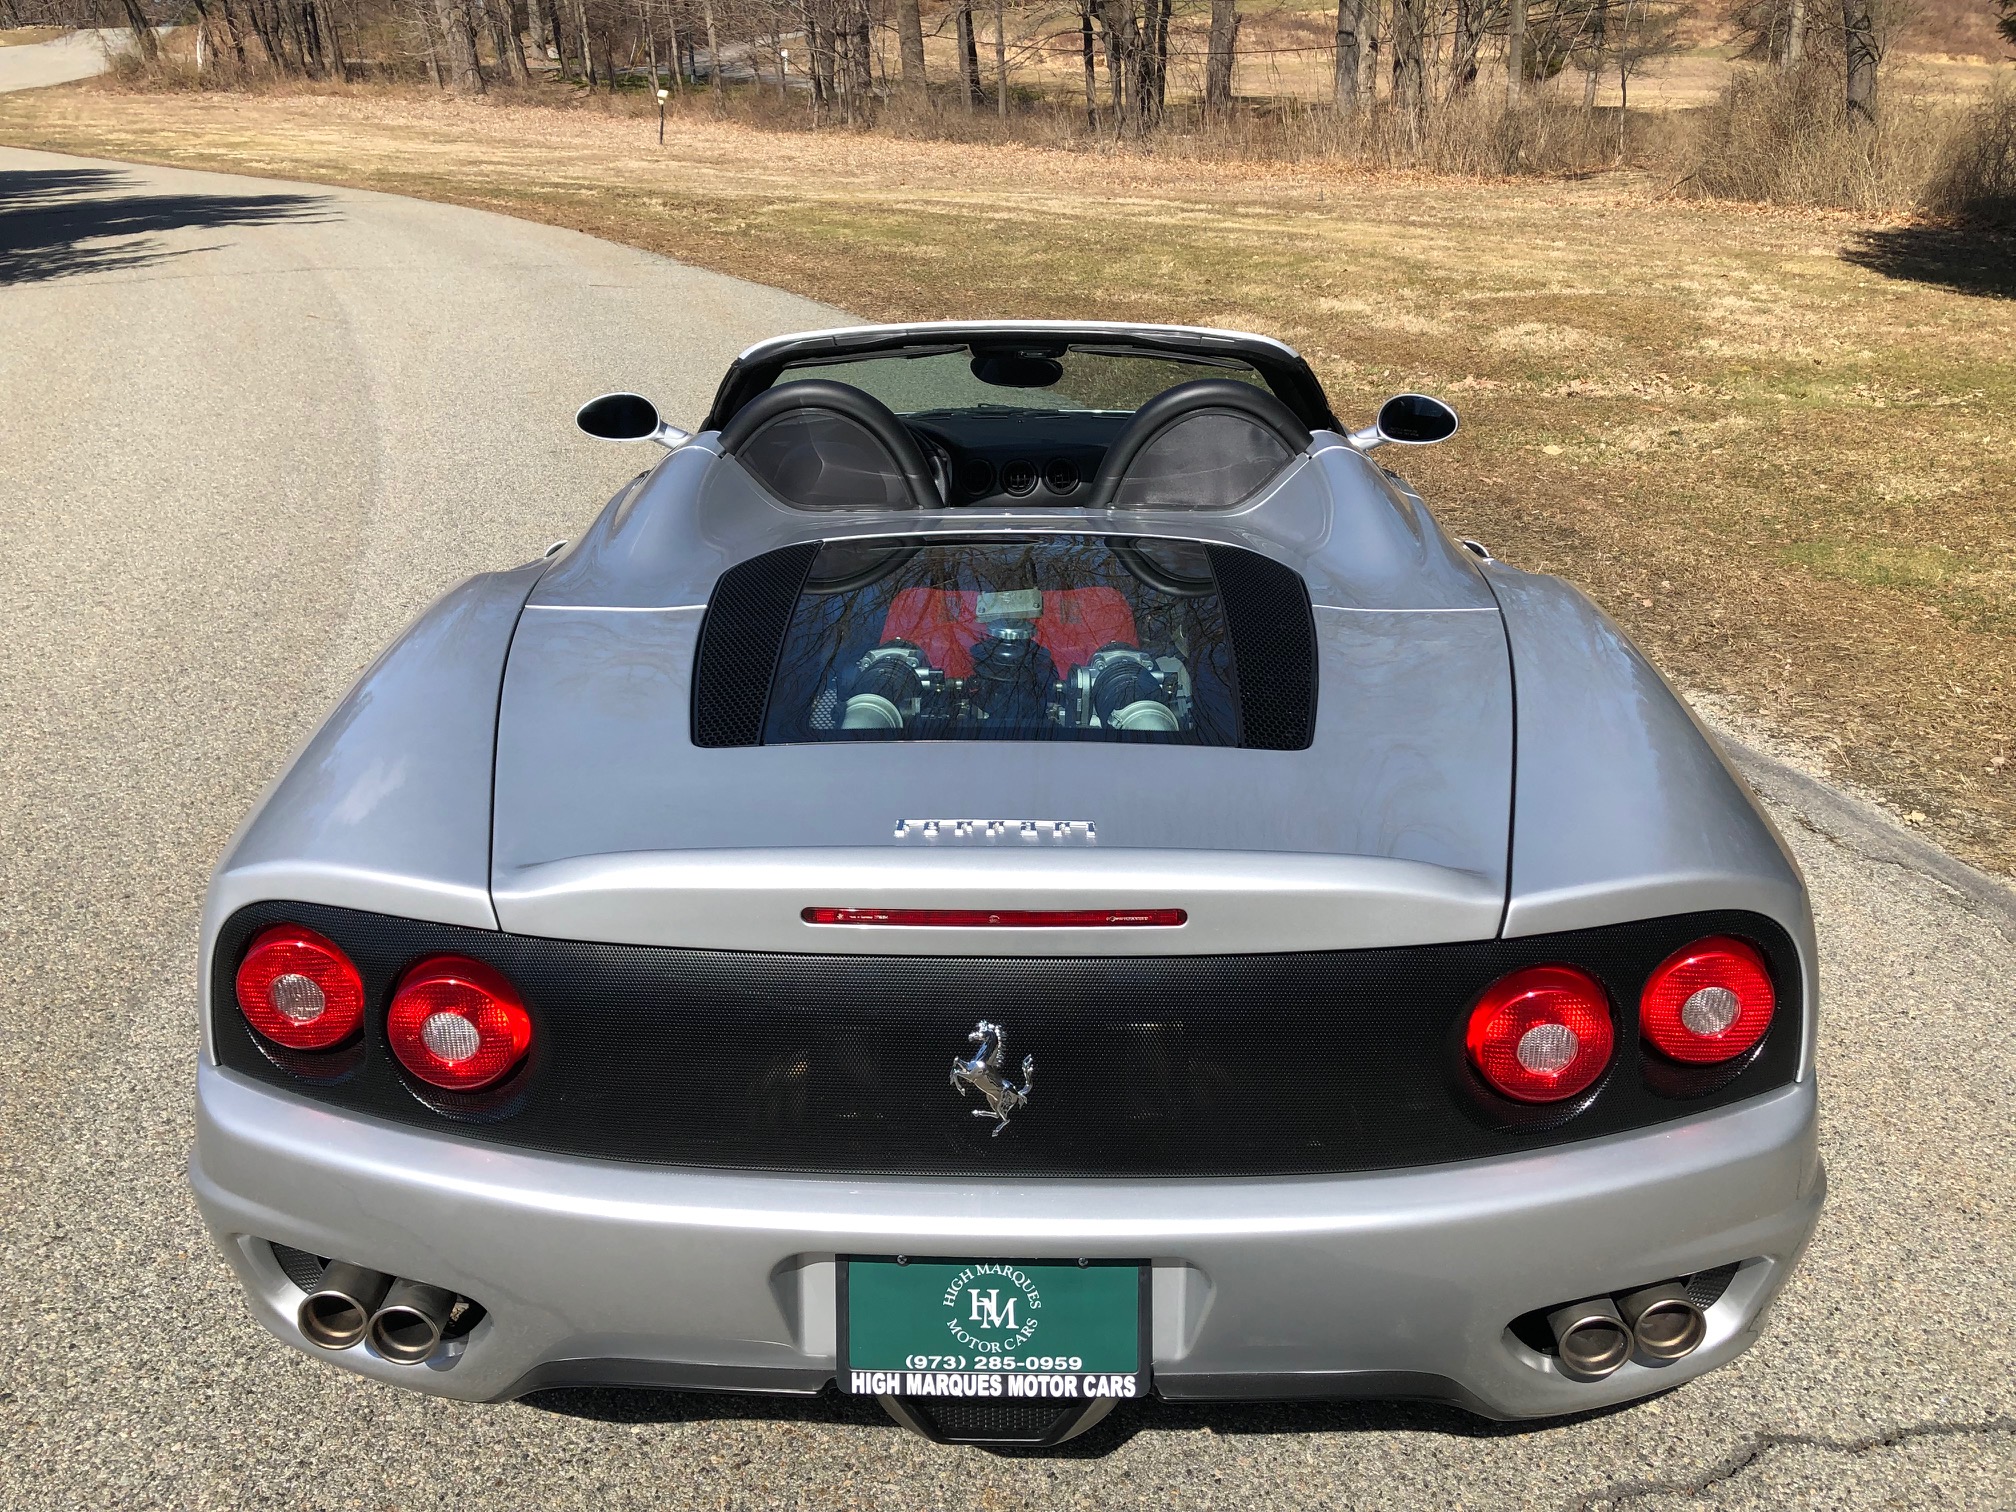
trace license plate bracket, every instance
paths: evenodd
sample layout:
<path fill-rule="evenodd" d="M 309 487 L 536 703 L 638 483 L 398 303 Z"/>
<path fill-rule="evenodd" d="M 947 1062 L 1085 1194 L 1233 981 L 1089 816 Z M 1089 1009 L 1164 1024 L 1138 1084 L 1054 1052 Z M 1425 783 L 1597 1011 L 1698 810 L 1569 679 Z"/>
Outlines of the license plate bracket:
<path fill-rule="evenodd" d="M 837 1384 L 849 1394 L 1073 1401 L 1145 1397 L 1149 1385 L 1150 1268 L 1145 1262 L 1121 1260 L 1020 1260 L 865 1255 L 838 1257 Z"/>

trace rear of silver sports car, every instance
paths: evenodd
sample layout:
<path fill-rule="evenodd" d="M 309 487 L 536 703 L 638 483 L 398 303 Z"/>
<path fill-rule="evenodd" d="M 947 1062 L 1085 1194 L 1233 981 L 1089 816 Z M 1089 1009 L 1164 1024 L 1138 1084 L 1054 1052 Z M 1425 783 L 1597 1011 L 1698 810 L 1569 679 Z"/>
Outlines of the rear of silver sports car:
<path fill-rule="evenodd" d="M 394 648 L 304 756 L 218 873 L 207 928 L 195 1191 L 260 1320 L 284 1341 L 379 1380 L 472 1401 L 585 1384 L 879 1397 L 908 1425 L 947 1441 L 1055 1443 L 1127 1399 L 1422 1399 L 1505 1419 L 1571 1413 L 1644 1396 L 1716 1368 L 1747 1348 L 1809 1236 L 1825 1187 L 1815 1145 L 1813 942 L 1797 873 L 1707 740 L 1623 638 L 1572 592 L 1465 554 L 1415 600 L 1371 601 L 1235 532 L 1191 525 L 1182 544 L 1049 534 L 792 542 L 731 566 L 701 606 L 617 602 L 589 552 L 546 574 L 479 584 Z M 1041 703 L 1016 738 L 960 739 L 934 697 L 1039 658 Z M 482 683 L 482 616 L 512 625 L 499 709 L 459 690 Z M 440 740 L 377 751 L 402 719 L 430 720 Z M 1318 453 L 1341 498 L 1368 464 Z M 1147 646 L 1114 693 L 1115 644 Z M 333 1012 L 324 1046 L 283 1042 Z"/>

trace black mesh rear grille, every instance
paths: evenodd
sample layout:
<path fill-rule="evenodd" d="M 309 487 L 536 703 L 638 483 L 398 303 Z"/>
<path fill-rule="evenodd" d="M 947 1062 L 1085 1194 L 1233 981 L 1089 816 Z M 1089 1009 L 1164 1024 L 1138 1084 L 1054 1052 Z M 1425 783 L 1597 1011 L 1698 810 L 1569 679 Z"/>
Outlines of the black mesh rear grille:
<path fill-rule="evenodd" d="M 727 1168 L 989 1177 L 1246 1175 L 1374 1170 L 1499 1155 L 1651 1125 L 1754 1095 L 1791 1080 L 1798 1050 L 1798 964 L 1785 933 L 1754 914 L 1708 914 L 1550 936 L 1400 949 L 1234 956 L 971 959 L 735 953 L 589 944 L 459 929 L 317 906 L 264 903 L 240 911 L 221 930 L 212 1009 L 218 1055 L 226 1067 L 299 1095 L 394 1122 L 509 1146 L 629 1161 Z M 1501 1102 L 1480 1088 L 1464 1063 L 1460 1028 L 1477 993 L 1508 970 L 1543 961 L 1575 961 L 1606 982 L 1616 1009 L 1618 1051 L 1608 1076 L 1585 1100 L 1543 1109 Z M 411 1086 L 382 1043 L 383 1012 L 400 971 L 435 952 L 462 952 L 493 963 L 517 984 L 535 1021 L 534 1050 L 516 1081 L 472 1099 Z M 1699 1085 L 1658 1078 L 1639 1044 L 1634 1011 L 1642 980 L 1674 948 L 1711 932 L 1746 936 L 1764 949 L 1780 988 L 1779 1022 L 1748 1060 Z M 268 1056 L 232 1000 L 233 973 L 253 932 L 282 919 L 308 925 L 343 945 L 362 971 L 370 1003 L 362 1044 L 327 1053 L 328 1076 L 311 1082 L 302 1056 Z M 948 1076 L 979 1018 L 1005 1025 L 1009 1066 L 1035 1055 L 1033 1098 L 998 1139 Z"/>
<path fill-rule="evenodd" d="M 942 1438 L 954 1442 L 1043 1444 L 1087 1410 L 1087 1403 L 1076 1399 L 1060 1405 L 1046 1401 L 1017 1401 L 964 1398 L 905 1398 L 906 1405 Z"/>
<path fill-rule="evenodd" d="M 271 1242 L 270 1247 L 279 1266 L 293 1284 L 306 1294 L 319 1288 L 326 1264 L 323 1258 L 277 1242 Z"/>
<path fill-rule="evenodd" d="M 1705 1310 L 1713 1306 L 1727 1290 L 1738 1268 L 1737 1262 L 1732 1262 L 1694 1275 L 1687 1282 L 1687 1296 L 1696 1306 Z"/>
<path fill-rule="evenodd" d="M 770 552 L 733 567 L 720 579 L 711 597 L 700 632 L 693 683 L 693 741 L 699 747 L 716 748 L 759 745 L 775 664 L 797 597 L 819 548 L 817 543 L 805 543 Z"/>
<path fill-rule="evenodd" d="M 1208 550 L 1226 616 L 1238 681 L 1242 746 L 1250 749 L 1301 750 L 1309 747 L 1313 738 L 1317 681 L 1317 651 L 1313 616 L 1305 583 L 1298 573 L 1255 552 L 1211 545 Z"/>

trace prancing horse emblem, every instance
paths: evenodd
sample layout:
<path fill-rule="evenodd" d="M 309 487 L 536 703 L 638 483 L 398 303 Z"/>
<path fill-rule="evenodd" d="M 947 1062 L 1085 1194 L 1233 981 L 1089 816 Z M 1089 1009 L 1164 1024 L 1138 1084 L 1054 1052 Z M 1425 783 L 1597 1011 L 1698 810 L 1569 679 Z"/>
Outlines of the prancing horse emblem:
<path fill-rule="evenodd" d="M 1028 1104 L 1035 1066 L 1033 1055 L 1025 1055 L 1021 1063 L 1022 1082 L 1019 1087 L 1002 1076 L 1001 1067 L 1005 1051 L 1005 1032 L 1001 1026 L 982 1020 L 968 1037 L 969 1042 L 978 1047 L 970 1058 L 961 1058 L 955 1054 L 951 1069 L 950 1082 L 964 1098 L 968 1086 L 977 1088 L 988 1101 L 988 1108 L 971 1110 L 973 1116 L 998 1120 L 992 1134 L 995 1138 L 1007 1127 L 1010 1114 Z"/>

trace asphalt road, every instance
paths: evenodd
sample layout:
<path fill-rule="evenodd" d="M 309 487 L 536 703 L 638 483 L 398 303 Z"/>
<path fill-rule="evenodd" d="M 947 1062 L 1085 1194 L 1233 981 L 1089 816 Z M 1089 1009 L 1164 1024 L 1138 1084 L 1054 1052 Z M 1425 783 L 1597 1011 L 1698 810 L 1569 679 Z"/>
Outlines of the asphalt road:
<path fill-rule="evenodd" d="M 110 53 L 132 47 L 132 34 L 124 28 L 84 29 L 43 43 L 0 47 L 0 92 L 58 85 L 94 76 L 107 69 Z"/>
<path fill-rule="evenodd" d="M 852 1405 L 598 1392 L 494 1407 L 451 1404 L 364 1382 L 290 1351 L 251 1325 L 183 1187 L 196 1041 L 192 961 L 204 878 L 237 819 L 330 702 L 406 618 L 463 574 L 523 560 L 576 529 L 645 457 L 576 436 L 570 411 L 590 393 L 635 386 L 690 423 L 730 354 L 757 336 L 831 321 L 838 312 L 560 230 L 383 196 L 0 151 L 0 794 L 0 1504 L 10 1507 L 285 1505 L 291 1508 L 460 1506 L 1295 1507 L 2008 1506 L 2016 1502 L 2016 1236 L 2008 1172 L 2016 1168 L 2016 902 L 1858 805 L 1767 759 L 1751 763 L 1807 868 L 1820 907 L 1826 1008 L 1821 1055 L 1832 1198 L 1817 1240 L 1763 1343 L 1734 1367 L 1650 1403 L 1589 1419 L 1508 1428 L 1420 1407 L 1128 1407 L 1062 1454 L 1024 1457 L 932 1448 Z"/>

